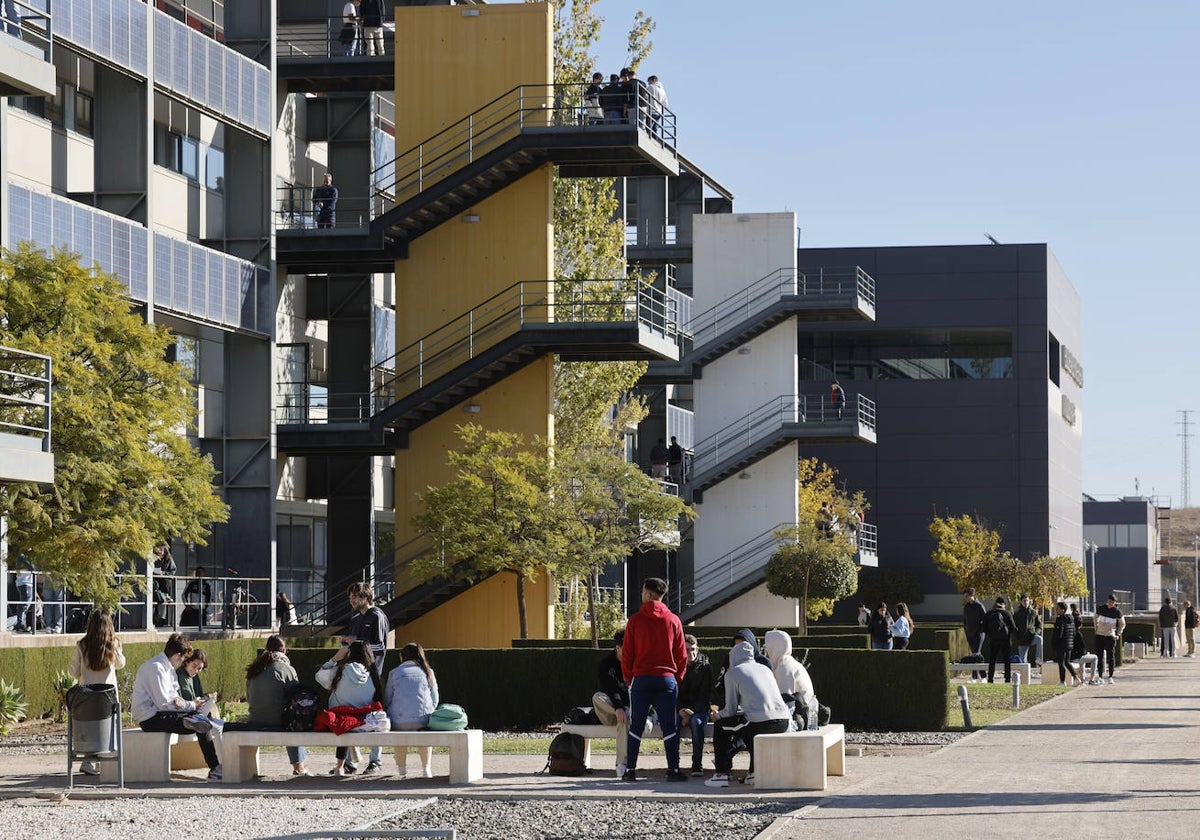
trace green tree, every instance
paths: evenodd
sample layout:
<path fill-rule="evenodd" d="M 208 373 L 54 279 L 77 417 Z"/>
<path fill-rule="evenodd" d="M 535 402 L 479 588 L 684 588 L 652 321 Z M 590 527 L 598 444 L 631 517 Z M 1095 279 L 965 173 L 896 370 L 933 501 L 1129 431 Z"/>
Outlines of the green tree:
<path fill-rule="evenodd" d="M 889 604 L 904 603 L 910 605 L 923 603 L 924 597 L 923 590 L 919 576 L 909 568 L 863 567 L 859 572 L 857 596 L 861 601 L 871 606 L 881 602 Z"/>
<path fill-rule="evenodd" d="M 1000 556 L 1000 534 L 965 514 L 955 517 L 934 517 L 928 529 L 936 544 L 932 556 L 935 566 L 951 578 L 960 592 L 971 586 L 982 592 L 995 592 L 988 587 L 1002 580 L 1002 576 L 987 567 Z"/>
<path fill-rule="evenodd" d="M 457 469 L 457 476 L 441 488 L 431 488 L 421 495 L 424 510 L 412 518 L 415 529 L 430 534 L 437 549 L 413 562 L 413 572 L 424 579 L 446 576 L 477 581 L 500 571 L 515 575 L 521 638 L 529 638 L 525 586 L 544 570 L 552 571 L 559 557 L 566 551 L 568 534 L 561 528 L 562 517 L 555 499 L 548 447 L 540 438 L 528 443 L 521 434 L 485 430 L 474 423 L 459 427 L 460 448 L 448 453 L 449 464 Z"/>
<path fill-rule="evenodd" d="M 1039 554 L 1034 556 L 1030 562 L 1022 564 L 1019 574 L 1016 589 L 1021 593 L 1029 594 L 1035 604 L 1041 609 L 1045 609 L 1062 597 L 1067 596 L 1083 597 L 1088 593 L 1086 577 L 1083 566 L 1071 557 L 1061 555 L 1049 556 Z"/>
<path fill-rule="evenodd" d="M 9 517 L 11 550 L 25 553 L 55 583 L 67 585 L 82 597 L 111 609 L 132 587 L 114 582 L 115 572 L 131 570 L 149 553 L 155 540 L 170 536 L 203 544 L 214 522 L 225 522 L 228 512 L 213 484 L 214 465 L 191 446 L 183 434 L 194 425 L 194 390 L 180 367 L 165 360 L 173 338 L 166 329 L 147 323 L 132 309 L 118 277 L 82 267 L 77 256 L 57 251 L 49 255 L 24 244 L 0 256 L 0 344 L 49 356 L 54 364 L 53 441 L 56 477 L 53 486 L 11 485 L 0 489 L 0 514 Z"/>

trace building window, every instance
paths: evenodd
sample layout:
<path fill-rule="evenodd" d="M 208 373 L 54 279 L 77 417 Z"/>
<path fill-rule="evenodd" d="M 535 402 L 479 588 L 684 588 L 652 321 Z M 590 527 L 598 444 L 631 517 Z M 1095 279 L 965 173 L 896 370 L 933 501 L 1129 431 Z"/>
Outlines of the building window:
<path fill-rule="evenodd" d="M 1061 363 L 1061 350 L 1060 343 L 1053 333 L 1048 333 L 1048 371 L 1049 379 L 1057 386 L 1061 385 L 1060 379 Z"/>
<path fill-rule="evenodd" d="M 65 104 L 67 97 L 67 85 L 62 82 L 58 82 L 56 89 L 56 93 L 54 97 L 46 101 L 44 116 L 51 122 L 53 126 L 60 128 L 64 127 L 64 116 Z"/>
<path fill-rule="evenodd" d="M 197 140 L 186 136 L 181 138 L 181 151 L 180 172 L 192 181 L 199 181 L 199 151 L 200 145 Z"/>
<path fill-rule="evenodd" d="M 89 137 L 93 137 L 93 115 L 94 101 L 92 95 L 76 90 L 74 98 L 74 131 Z"/>
<path fill-rule="evenodd" d="M 205 156 L 205 184 L 208 189 L 220 192 L 224 192 L 224 150 L 214 147 L 208 147 Z"/>

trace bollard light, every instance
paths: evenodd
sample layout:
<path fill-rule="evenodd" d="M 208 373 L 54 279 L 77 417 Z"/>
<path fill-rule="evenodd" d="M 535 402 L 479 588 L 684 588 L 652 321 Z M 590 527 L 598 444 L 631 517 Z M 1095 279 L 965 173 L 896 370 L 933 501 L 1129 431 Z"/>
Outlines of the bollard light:
<path fill-rule="evenodd" d="M 1019 672 L 1013 674 L 1012 691 L 1013 689 L 1013 709 L 1020 709 L 1020 695 L 1021 675 Z"/>
<path fill-rule="evenodd" d="M 967 688 L 965 685 L 958 685 L 958 693 L 960 700 L 965 727 L 969 729 L 973 729 L 973 725 L 971 720 Z"/>

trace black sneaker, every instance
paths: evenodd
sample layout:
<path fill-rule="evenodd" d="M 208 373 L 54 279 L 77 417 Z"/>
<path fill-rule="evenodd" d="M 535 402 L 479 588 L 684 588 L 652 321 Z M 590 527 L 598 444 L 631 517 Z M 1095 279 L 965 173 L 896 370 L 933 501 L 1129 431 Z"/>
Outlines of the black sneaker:
<path fill-rule="evenodd" d="M 703 777 L 704 772 L 701 766 L 696 766 L 691 769 L 691 777 Z"/>
<path fill-rule="evenodd" d="M 688 775 L 678 769 L 669 769 L 666 773 L 666 781 L 671 782 L 684 782 L 688 780 Z"/>
<path fill-rule="evenodd" d="M 355 774 L 358 770 L 357 766 L 346 762 L 344 765 L 344 769 L 346 774 Z"/>
<path fill-rule="evenodd" d="M 627 768 L 620 779 L 625 782 L 633 782 L 638 781 L 638 779 L 635 768 Z"/>

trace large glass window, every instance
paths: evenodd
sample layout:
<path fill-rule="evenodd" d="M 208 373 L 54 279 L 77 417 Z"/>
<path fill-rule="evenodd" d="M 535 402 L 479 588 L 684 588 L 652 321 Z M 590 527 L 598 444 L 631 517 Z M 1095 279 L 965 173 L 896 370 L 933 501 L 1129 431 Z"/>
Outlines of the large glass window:
<path fill-rule="evenodd" d="M 1013 376 L 1011 333 L 1007 330 L 929 331 L 801 334 L 799 348 L 803 363 L 800 377 L 807 380 L 842 379 L 1007 379 Z"/>
<path fill-rule="evenodd" d="M 302 622 L 307 615 L 323 608 L 327 577 L 327 567 L 325 546 L 326 524 L 324 520 L 297 516 L 280 516 L 277 520 L 276 540 L 277 562 L 277 585 L 297 607 L 297 613 Z"/>
<path fill-rule="evenodd" d="M 205 184 L 208 189 L 220 192 L 224 192 L 224 150 L 214 147 L 208 147 L 205 156 Z"/>

